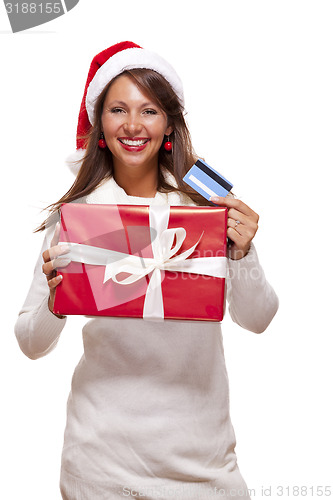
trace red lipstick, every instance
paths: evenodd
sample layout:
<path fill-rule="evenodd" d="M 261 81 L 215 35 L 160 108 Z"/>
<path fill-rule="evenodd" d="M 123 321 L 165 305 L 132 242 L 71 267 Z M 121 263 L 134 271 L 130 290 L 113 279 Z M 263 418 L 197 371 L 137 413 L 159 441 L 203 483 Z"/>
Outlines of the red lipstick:
<path fill-rule="evenodd" d="M 146 137 L 119 137 L 118 140 L 121 145 L 126 151 L 135 152 L 139 152 L 145 149 L 145 148 L 150 140 Z M 136 143 L 138 144 L 133 144 Z"/>

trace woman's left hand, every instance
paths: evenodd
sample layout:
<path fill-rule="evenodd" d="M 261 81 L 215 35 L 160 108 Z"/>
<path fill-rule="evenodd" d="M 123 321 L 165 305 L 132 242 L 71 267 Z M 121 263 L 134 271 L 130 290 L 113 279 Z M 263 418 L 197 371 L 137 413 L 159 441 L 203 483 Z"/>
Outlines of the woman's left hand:
<path fill-rule="evenodd" d="M 229 197 L 212 197 L 210 201 L 220 206 L 225 206 L 228 210 L 227 233 L 228 238 L 233 242 L 229 250 L 229 257 L 234 260 L 238 260 L 244 257 L 249 251 L 251 242 L 257 232 L 258 228 L 259 215 L 244 203 L 237 199 Z"/>

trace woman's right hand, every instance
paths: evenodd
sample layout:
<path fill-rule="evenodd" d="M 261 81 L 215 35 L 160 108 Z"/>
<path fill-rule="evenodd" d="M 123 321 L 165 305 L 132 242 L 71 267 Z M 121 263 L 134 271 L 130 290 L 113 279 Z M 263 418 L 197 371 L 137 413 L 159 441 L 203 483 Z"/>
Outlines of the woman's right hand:
<path fill-rule="evenodd" d="M 54 304 L 56 287 L 58 286 L 62 279 L 62 275 L 57 275 L 57 267 L 66 267 L 70 263 L 70 259 L 62 258 L 61 256 L 69 252 L 69 248 L 65 245 L 58 245 L 60 230 L 60 225 L 58 222 L 56 226 L 55 232 L 51 241 L 51 245 L 49 249 L 43 252 L 42 256 L 45 263 L 42 266 L 42 270 L 46 277 L 50 291 L 49 296 L 48 306 L 50 311 L 53 312 L 53 308 Z M 60 318 L 64 316 L 56 315 Z"/>

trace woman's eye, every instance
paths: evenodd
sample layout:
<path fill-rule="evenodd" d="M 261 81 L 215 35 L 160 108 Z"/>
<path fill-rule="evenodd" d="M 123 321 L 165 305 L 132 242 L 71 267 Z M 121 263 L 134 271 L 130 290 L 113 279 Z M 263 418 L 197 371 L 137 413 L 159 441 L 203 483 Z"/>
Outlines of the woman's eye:
<path fill-rule="evenodd" d="M 157 111 L 153 109 L 148 109 L 144 111 L 144 114 L 153 115 L 157 114 Z"/>
<path fill-rule="evenodd" d="M 123 109 L 121 108 L 112 108 L 110 111 L 115 114 L 123 112 Z"/>

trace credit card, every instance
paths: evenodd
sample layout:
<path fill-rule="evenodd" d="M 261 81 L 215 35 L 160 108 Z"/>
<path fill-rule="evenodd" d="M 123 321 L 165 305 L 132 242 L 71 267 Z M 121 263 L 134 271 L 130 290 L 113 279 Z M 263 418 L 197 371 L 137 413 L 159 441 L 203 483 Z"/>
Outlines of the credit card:
<path fill-rule="evenodd" d="M 183 180 L 206 199 L 209 200 L 211 196 L 218 196 L 225 197 L 232 188 L 233 184 L 202 160 L 198 160 L 191 168 L 184 177 Z"/>

